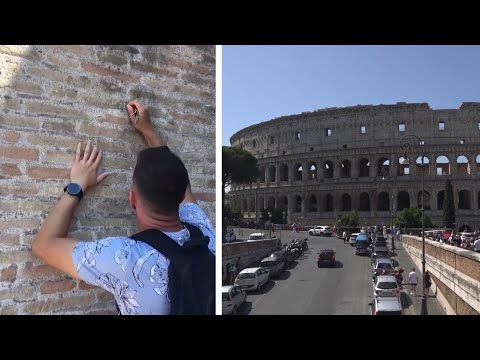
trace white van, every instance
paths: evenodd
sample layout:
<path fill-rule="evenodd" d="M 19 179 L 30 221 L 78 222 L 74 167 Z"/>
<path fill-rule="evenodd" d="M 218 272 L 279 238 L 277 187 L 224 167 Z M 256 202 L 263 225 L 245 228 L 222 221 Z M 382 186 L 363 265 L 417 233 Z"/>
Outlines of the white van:
<path fill-rule="evenodd" d="M 352 233 L 349 238 L 348 240 L 350 245 L 352 246 L 356 245 L 356 240 L 357 236 L 361 233 Z"/>

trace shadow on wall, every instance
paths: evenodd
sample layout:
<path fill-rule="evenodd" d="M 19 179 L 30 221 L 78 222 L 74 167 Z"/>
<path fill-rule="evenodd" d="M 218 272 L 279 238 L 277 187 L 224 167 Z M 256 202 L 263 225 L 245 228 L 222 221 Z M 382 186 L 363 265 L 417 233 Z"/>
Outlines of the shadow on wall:
<path fill-rule="evenodd" d="M 128 193 L 137 152 L 144 147 L 141 137 L 130 126 L 125 115 L 125 104 L 136 97 L 149 108 L 154 126 L 171 147 L 184 161 L 189 173 L 193 191 L 211 219 L 215 219 L 215 135 L 215 46 L 134 46 L 126 45 L 104 46 L 0 46 L 0 214 L 0 314 L 58 313 L 63 314 L 99 314 L 115 312 L 111 295 L 87 284 L 71 280 L 61 273 L 41 264 L 31 253 L 31 245 L 40 224 L 52 208 L 67 182 L 74 149 L 78 141 L 89 139 L 105 152 L 101 170 L 115 173 L 100 186 L 86 196 L 77 210 L 68 236 L 83 240 L 99 239 L 107 236 L 131 234 L 137 231 L 134 213 L 128 202 Z"/>

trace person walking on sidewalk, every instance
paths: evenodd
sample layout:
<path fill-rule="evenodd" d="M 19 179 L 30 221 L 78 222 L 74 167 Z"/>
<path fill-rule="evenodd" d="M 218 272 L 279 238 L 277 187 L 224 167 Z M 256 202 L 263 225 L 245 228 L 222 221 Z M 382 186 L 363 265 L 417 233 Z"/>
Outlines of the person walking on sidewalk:
<path fill-rule="evenodd" d="M 415 271 L 415 268 L 412 268 L 412 270 L 409 274 L 409 280 L 411 287 L 411 295 L 414 296 L 415 296 L 416 286 L 418 282 L 418 276 Z"/>
<path fill-rule="evenodd" d="M 429 290 L 432 284 L 429 272 L 428 273 L 428 269 L 425 273 L 425 280 L 424 278 L 425 284 L 425 295 L 428 299 L 429 294 Z"/>

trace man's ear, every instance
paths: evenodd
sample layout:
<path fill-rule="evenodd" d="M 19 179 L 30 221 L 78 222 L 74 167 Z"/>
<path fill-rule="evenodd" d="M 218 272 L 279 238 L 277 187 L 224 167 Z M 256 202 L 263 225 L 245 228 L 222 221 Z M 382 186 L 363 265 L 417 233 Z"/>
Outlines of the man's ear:
<path fill-rule="evenodd" d="M 136 210 L 136 203 L 137 199 L 136 198 L 136 194 L 134 190 L 130 190 L 129 196 L 129 200 L 130 204 L 134 210 L 135 208 Z"/>

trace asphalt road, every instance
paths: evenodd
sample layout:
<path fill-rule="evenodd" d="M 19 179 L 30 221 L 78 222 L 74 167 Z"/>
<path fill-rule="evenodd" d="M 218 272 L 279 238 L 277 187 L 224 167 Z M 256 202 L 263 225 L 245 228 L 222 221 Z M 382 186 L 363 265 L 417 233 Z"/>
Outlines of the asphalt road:
<path fill-rule="evenodd" d="M 308 237 L 309 249 L 278 278 L 265 285 L 260 292 L 248 291 L 247 302 L 239 309 L 238 314 L 267 315 L 314 315 L 370 315 L 370 303 L 373 297 L 372 277 L 370 257 L 355 256 L 355 248 L 335 237 L 318 237 L 309 236 L 305 233 L 282 232 L 282 244 L 287 242 L 296 237 L 303 238 Z M 318 268 L 316 261 L 318 251 L 324 249 L 335 249 L 337 262 L 335 268 Z"/>

